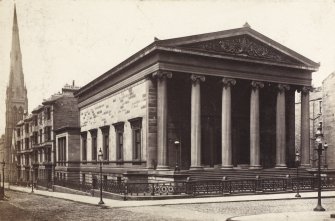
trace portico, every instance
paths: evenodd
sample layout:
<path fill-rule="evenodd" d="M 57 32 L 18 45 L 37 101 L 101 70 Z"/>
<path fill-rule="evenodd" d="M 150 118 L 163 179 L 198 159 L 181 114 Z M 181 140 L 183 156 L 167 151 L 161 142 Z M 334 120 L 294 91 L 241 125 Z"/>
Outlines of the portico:
<path fill-rule="evenodd" d="M 302 144 L 301 149 L 305 168 L 309 166 L 309 147 L 308 94 L 311 87 L 311 73 L 317 69 L 317 64 L 256 32 L 247 26 L 240 29 L 227 31 L 227 37 L 223 37 L 226 33 L 217 33 L 160 41 L 156 43 L 165 48 L 177 47 L 180 51 L 173 56 L 162 53 L 161 58 L 169 59 L 169 63 L 160 62 L 160 68 L 153 75 L 160 73 L 169 73 L 170 78 L 166 80 L 164 92 L 160 89 L 161 80 L 152 80 L 157 83 L 158 110 L 157 114 L 159 122 L 157 139 L 158 165 L 162 165 L 160 159 L 167 159 L 164 163 L 164 169 L 173 168 L 175 161 L 179 156 L 182 163 L 181 169 L 200 170 L 206 167 L 219 167 L 224 170 L 242 166 L 250 169 L 273 168 L 286 168 L 294 165 L 294 152 L 295 120 L 303 121 L 301 129 Z M 302 119 L 294 119 L 294 99 L 296 91 L 301 91 L 302 101 Z M 179 154 L 173 146 L 173 140 L 178 140 L 181 144 L 181 150 Z M 167 116 L 167 120 L 161 121 L 159 116 Z M 166 104 L 165 108 L 160 108 L 160 102 Z M 160 135 L 164 130 L 167 136 Z M 165 149 L 160 147 L 166 145 Z"/>

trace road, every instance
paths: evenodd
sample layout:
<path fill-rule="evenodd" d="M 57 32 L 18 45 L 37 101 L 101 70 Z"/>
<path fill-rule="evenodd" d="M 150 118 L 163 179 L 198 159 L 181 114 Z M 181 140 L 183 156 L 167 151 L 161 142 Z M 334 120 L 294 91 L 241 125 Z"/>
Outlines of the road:
<path fill-rule="evenodd" d="M 90 205 L 38 195 L 12 191 L 7 191 L 6 194 L 10 199 L 7 201 L 0 201 L 0 221 L 38 221 L 81 220 L 85 221 L 92 220 L 134 220 L 138 221 L 143 220 L 170 220 L 174 221 L 185 220 L 225 220 L 230 217 L 236 216 L 251 215 L 263 213 L 297 212 L 310 211 L 316 206 L 316 199 L 302 199 L 242 202 L 207 203 L 203 204 L 192 204 L 172 205 L 150 206 L 115 208 L 102 208 L 98 206 Z M 335 210 L 335 198 L 327 198 L 322 201 L 322 205 L 328 210 Z"/>

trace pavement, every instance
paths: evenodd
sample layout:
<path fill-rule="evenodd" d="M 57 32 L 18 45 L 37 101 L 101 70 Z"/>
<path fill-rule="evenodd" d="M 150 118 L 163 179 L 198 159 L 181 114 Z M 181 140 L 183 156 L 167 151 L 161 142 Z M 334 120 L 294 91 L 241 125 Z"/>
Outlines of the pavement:
<path fill-rule="evenodd" d="M 317 192 L 301 192 L 301 198 L 296 198 L 294 193 L 288 193 L 256 195 L 223 196 L 219 197 L 188 198 L 178 199 L 151 200 L 133 201 L 125 201 L 110 199 L 103 199 L 104 203 L 103 207 L 114 208 L 136 207 L 151 206 L 169 205 L 188 204 L 220 203 L 234 202 L 259 201 L 286 200 L 296 200 L 317 198 Z M 254 221 L 277 220 L 279 221 L 283 220 L 287 221 L 306 220 L 310 221 L 325 220 L 335 221 L 335 218 L 330 218 L 330 214 L 335 214 L 335 211 L 316 212 L 312 211 L 308 211 L 304 212 L 296 212 L 274 213 L 263 214 L 246 216 L 232 217 L 226 220 L 235 221 Z M 34 190 L 34 194 L 63 199 L 93 205 L 97 205 L 100 200 L 99 197 L 96 197 L 49 191 L 45 190 Z M 31 193 L 31 188 L 26 187 L 14 186 L 10 185 L 10 189 L 12 190 Z M 335 191 L 326 191 L 322 192 L 322 198 L 334 198 L 334 204 L 335 202 Z"/>

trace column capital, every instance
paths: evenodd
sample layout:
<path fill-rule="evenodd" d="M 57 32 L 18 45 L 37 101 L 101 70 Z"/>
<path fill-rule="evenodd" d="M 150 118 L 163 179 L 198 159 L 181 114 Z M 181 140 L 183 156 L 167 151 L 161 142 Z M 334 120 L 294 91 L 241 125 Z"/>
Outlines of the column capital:
<path fill-rule="evenodd" d="M 279 93 L 283 93 L 282 92 L 290 90 L 290 86 L 286 84 L 278 84 L 277 87 L 276 87 Z"/>
<path fill-rule="evenodd" d="M 301 91 L 302 94 L 306 94 L 313 91 L 313 87 L 311 86 L 302 86 L 302 87 L 297 89 L 297 90 L 300 94 Z"/>
<path fill-rule="evenodd" d="M 252 89 L 256 89 L 263 88 L 264 87 L 264 83 L 259 81 L 252 81 L 251 83 Z"/>
<path fill-rule="evenodd" d="M 200 81 L 204 82 L 206 80 L 205 76 L 201 75 L 198 75 L 192 74 L 190 77 L 193 83 Z"/>
<path fill-rule="evenodd" d="M 234 86 L 236 84 L 236 80 L 231 78 L 224 78 L 226 77 L 222 78 L 222 82 L 224 87 L 226 88 L 227 87 Z"/>
<path fill-rule="evenodd" d="M 160 80 L 168 78 L 172 78 L 172 73 L 173 72 L 160 70 L 155 72 L 152 74 L 153 79 L 154 78 L 156 78 Z"/>

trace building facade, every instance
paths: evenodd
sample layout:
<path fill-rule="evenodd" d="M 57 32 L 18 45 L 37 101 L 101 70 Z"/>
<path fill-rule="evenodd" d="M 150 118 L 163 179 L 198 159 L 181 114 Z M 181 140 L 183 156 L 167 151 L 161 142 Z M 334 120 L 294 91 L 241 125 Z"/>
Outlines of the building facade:
<path fill-rule="evenodd" d="M 53 95 L 48 99 L 44 100 L 41 105 L 34 109 L 31 114 L 24 117 L 16 126 L 16 132 L 15 137 L 16 143 L 15 150 L 15 156 L 17 163 L 17 180 L 26 182 L 37 179 L 42 180 L 46 183 L 52 182 L 57 169 L 57 146 L 56 131 L 61 128 L 70 127 L 79 127 L 79 113 L 77 105 L 77 100 L 73 95 L 74 92 L 80 88 L 74 85 L 65 85 L 61 93 Z"/>
<path fill-rule="evenodd" d="M 333 72 L 322 81 L 322 86 L 313 89 L 313 91 L 310 95 L 310 101 L 309 99 L 310 107 L 310 160 L 312 167 L 317 168 L 317 154 L 315 150 L 316 146 L 315 139 L 315 133 L 320 122 L 321 124 L 324 135 L 324 139 L 328 146 L 327 150 L 323 151 L 321 158 L 321 166 L 325 169 L 335 169 L 334 157 L 334 143 L 335 129 L 333 125 L 335 118 L 335 108 L 333 104 L 334 103 L 335 91 L 334 89 L 335 85 L 335 72 Z M 300 111 L 301 103 L 299 96 L 296 101 L 296 118 L 299 118 L 301 115 L 301 109 Z M 296 132 L 296 148 L 298 149 L 300 146 L 300 134 Z M 296 122 L 296 129 L 299 130 L 300 126 L 300 122 Z"/>
<path fill-rule="evenodd" d="M 166 40 L 157 40 L 115 67 L 81 88 L 76 94 L 79 103 L 81 136 L 81 162 L 86 162 L 80 167 L 82 179 L 96 179 L 93 172 L 97 166 L 99 149 L 103 154 L 105 179 L 130 178 L 134 173 L 153 178 L 173 176 L 173 170 L 177 167 L 183 170 L 202 170 L 206 168 L 219 168 L 229 170 L 236 168 L 258 169 L 265 168 L 285 168 L 294 166 L 295 148 L 295 120 L 301 121 L 301 143 L 302 165 L 310 168 L 309 156 L 310 152 L 309 92 L 311 88 L 311 74 L 319 68 L 318 64 L 268 38 L 252 29 L 247 23 L 243 28 Z M 295 91 L 301 91 L 301 119 L 295 119 Z"/>
<path fill-rule="evenodd" d="M 28 111 L 28 105 L 27 90 L 24 81 L 24 77 L 22 65 L 22 57 L 20 45 L 19 32 L 17 17 L 16 8 L 14 8 L 13 24 L 12 33 L 12 42 L 10 58 L 10 73 L 9 82 L 6 93 L 6 123 L 5 132 L 4 155 L 4 160 L 7 164 L 5 174 L 10 175 L 15 171 L 15 166 L 12 160 L 12 146 L 13 132 L 17 123 L 23 119 L 24 113 Z"/>

